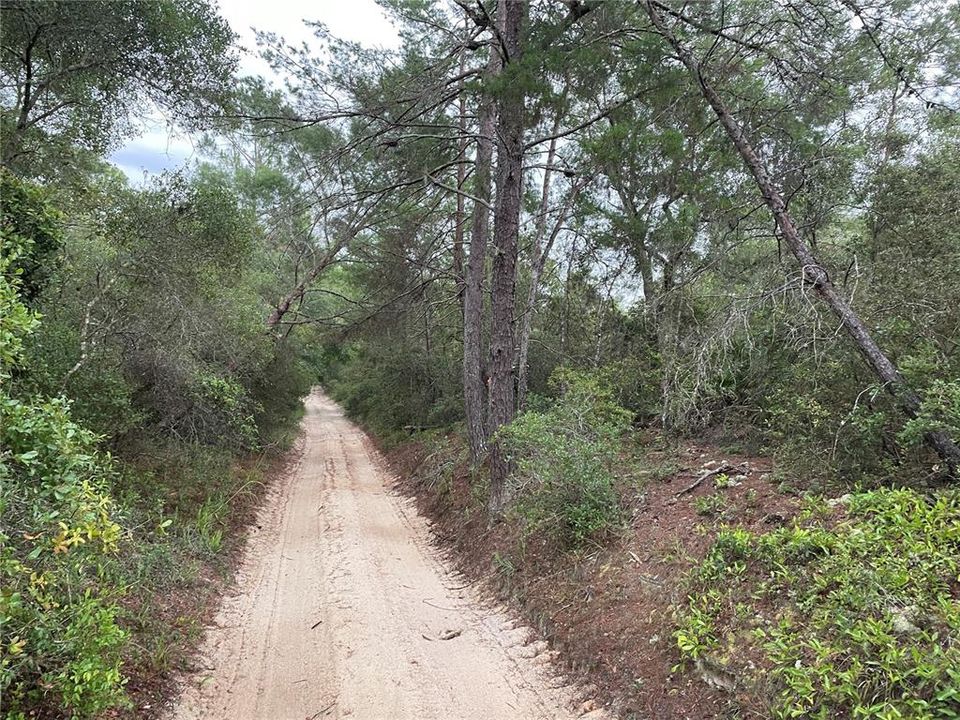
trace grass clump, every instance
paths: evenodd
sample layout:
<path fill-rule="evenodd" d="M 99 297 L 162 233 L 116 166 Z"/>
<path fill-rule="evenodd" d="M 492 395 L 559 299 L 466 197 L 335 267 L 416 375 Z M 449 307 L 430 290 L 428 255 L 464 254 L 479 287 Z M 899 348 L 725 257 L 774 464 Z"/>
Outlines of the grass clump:
<path fill-rule="evenodd" d="M 884 489 L 852 495 L 833 511 L 822 503 L 811 503 L 792 525 L 757 535 L 741 528 L 724 528 L 691 577 L 694 593 L 681 615 L 675 635 L 683 659 L 694 661 L 707 653 L 733 670 L 774 718 L 892 718 L 941 719 L 960 718 L 960 492 L 954 489 L 927 496 L 907 489 Z M 762 658 L 753 670 L 744 658 Z"/>

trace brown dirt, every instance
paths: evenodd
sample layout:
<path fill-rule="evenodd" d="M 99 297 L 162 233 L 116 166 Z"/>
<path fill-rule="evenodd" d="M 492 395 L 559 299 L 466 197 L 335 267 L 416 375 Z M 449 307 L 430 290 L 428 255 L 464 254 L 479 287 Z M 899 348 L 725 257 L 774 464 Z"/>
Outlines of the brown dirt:
<path fill-rule="evenodd" d="M 462 462 L 455 469 L 452 482 L 440 480 L 424 445 L 413 441 L 391 452 L 390 459 L 423 513 L 434 521 L 433 532 L 445 544 L 460 571 L 518 609 L 556 650 L 565 670 L 596 688 L 596 698 L 613 714 L 626 718 L 660 719 L 742 717 L 748 711 L 738 697 L 705 684 L 693 668 L 674 671 L 680 660 L 672 634 L 674 609 L 687 598 L 683 578 L 693 563 L 705 554 L 720 523 L 731 523 L 759 531 L 786 521 L 795 511 L 795 499 L 780 494 L 769 480 L 770 464 L 768 460 L 726 453 L 713 446 L 689 445 L 647 453 L 639 465 L 651 468 L 646 479 L 625 481 L 623 490 L 632 520 L 622 533 L 581 554 L 564 553 L 544 539 L 529 538 L 519 543 L 519 522 L 510 519 L 490 529 L 472 493 L 470 472 Z M 690 493 L 676 495 L 702 473 L 704 463 L 715 460 L 744 467 L 746 477 L 737 487 L 716 488 L 711 477 Z M 696 498 L 718 494 L 724 501 L 717 514 L 705 515 Z M 452 437 L 453 447 L 445 461 L 464 454 Z"/>
<path fill-rule="evenodd" d="M 426 525 L 409 502 L 390 491 L 390 477 L 369 440 L 322 394 L 310 395 L 304 425 L 304 451 L 299 465 L 272 489 L 257 519 L 238 578 L 237 592 L 225 602 L 209 630 L 197 671 L 185 680 L 182 696 L 171 712 L 172 718 L 302 720 L 306 718 L 414 718 L 515 719 L 575 717 L 590 706 L 573 710 L 574 693 L 551 671 L 544 645 L 528 642 L 531 633 L 500 610 L 480 601 L 462 579 L 450 573 L 431 547 Z"/>

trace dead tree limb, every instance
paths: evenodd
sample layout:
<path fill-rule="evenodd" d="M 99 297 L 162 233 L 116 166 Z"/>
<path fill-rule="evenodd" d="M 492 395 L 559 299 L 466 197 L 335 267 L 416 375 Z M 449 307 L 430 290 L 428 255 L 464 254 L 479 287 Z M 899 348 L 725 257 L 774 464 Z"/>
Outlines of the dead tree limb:
<path fill-rule="evenodd" d="M 679 491 L 675 495 L 676 498 L 691 492 L 701 485 L 706 480 L 713 476 L 728 472 L 736 469 L 733 465 L 727 464 L 722 464 L 716 468 L 700 475 L 693 483 Z"/>

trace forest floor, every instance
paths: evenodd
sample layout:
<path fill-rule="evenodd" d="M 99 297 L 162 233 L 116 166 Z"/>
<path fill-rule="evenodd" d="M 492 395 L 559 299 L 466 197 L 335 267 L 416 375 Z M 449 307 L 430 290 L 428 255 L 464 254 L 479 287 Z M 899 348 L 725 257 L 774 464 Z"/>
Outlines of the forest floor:
<path fill-rule="evenodd" d="M 183 681 L 182 695 L 170 709 L 171 718 L 300 720 L 326 718 L 485 718 L 489 719 L 598 717 L 592 702 L 556 674 L 546 644 L 501 609 L 480 598 L 465 579 L 451 572 L 430 540 L 427 524 L 410 501 L 393 492 L 391 475 L 368 437 L 342 416 L 340 409 L 322 394 L 316 392 L 307 399 L 300 461 L 272 487 L 251 530 L 233 594 L 226 598 L 208 632 L 193 673 Z"/>

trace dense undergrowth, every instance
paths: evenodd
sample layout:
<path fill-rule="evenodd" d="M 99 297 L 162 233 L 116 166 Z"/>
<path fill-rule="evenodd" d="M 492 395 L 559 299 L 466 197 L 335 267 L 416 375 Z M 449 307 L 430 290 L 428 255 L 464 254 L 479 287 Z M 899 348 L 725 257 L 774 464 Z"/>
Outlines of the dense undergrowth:
<path fill-rule="evenodd" d="M 168 240 L 206 233 L 239 232 L 237 209 L 220 187 L 201 181 L 183 192 L 201 194 L 204 216 L 186 218 L 157 192 L 136 193 L 115 185 L 120 203 L 144 203 L 135 210 L 180 226 L 149 234 L 128 215 L 103 216 L 105 224 L 75 213 L 72 228 L 53 205 L 51 193 L 4 172 L 0 292 L 0 570 L 3 588 L 0 592 L 0 690 L 5 718 L 91 718 L 110 708 L 126 708 L 133 718 L 156 714 L 173 671 L 181 668 L 199 638 L 205 614 L 230 566 L 229 555 L 242 537 L 242 522 L 294 434 L 312 374 L 304 360 L 275 351 L 269 338 L 252 347 L 264 308 L 239 286 L 231 297 L 214 290 L 226 275 L 235 283 L 257 281 L 242 253 L 224 268 L 222 256 L 196 257 L 184 241 L 182 258 Z M 88 280 L 102 287 L 95 299 L 107 313 L 98 332 L 85 337 L 84 304 L 69 297 Z M 168 323 L 191 323 L 184 310 L 191 305 L 211 312 L 212 325 L 198 324 L 185 336 Z M 116 275 L 106 287 L 101 278 L 109 269 Z M 156 252 L 162 248 L 166 265 L 158 268 Z M 164 302 L 178 300 L 164 312 Z"/>
<path fill-rule="evenodd" d="M 812 497 L 790 525 L 759 535 L 734 526 L 719 528 L 713 546 L 691 576 L 689 604 L 681 610 L 676 638 L 684 661 L 713 664 L 713 670 L 729 671 L 732 683 L 747 688 L 768 705 L 766 710 L 772 717 L 919 719 L 960 718 L 960 494 L 954 489 L 925 494 L 906 489 L 884 489 L 846 495 L 839 504 Z"/>

